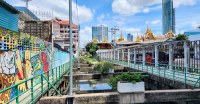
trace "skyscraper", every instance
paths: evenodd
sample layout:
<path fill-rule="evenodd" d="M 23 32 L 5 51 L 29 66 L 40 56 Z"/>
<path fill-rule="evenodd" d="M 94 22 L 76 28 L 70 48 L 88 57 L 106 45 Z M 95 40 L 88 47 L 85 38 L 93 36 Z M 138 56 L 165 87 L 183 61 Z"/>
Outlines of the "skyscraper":
<path fill-rule="evenodd" d="M 108 27 L 105 27 L 101 25 L 102 26 L 92 27 L 92 39 L 96 38 L 99 42 L 101 42 L 105 37 L 107 41 L 108 39 Z"/>
<path fill-rule="evenodd" d="M 163 34 L 165 34 L 170 31 L 174 32 L 175 34 L 175 8 L 173 8 L 173 0 L 162 0 L 162 20 L 163 24 L 162 22 L 163 26 Z"/>
<path fill-rule="evenodd" d="M 127 41 L 131 42 L 132 40 L 133 42 L 133 35 L 129 33 L 127 36 Z"/>

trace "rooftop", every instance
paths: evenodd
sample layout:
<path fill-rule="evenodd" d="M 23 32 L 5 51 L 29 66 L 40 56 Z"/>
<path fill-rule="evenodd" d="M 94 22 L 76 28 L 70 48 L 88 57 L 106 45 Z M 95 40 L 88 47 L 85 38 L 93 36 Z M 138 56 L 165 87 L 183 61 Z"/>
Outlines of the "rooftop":
<path fill-rule="evenodd" d="M 3 0 L 0 0 L 0 6 L 2 6 L 6 8 L 10 11 L 17 14 L 18 13 L 20 12 L 17 10 L 12 6 Z"/>
<path fill-rule="evenodd" d="M 18 11 L 23 12 L 27 14 L 34 20 L 40 20 L 38 17 L 27 8 L 25 7 L 21 7 L 15 6 L 15 7 Z"/>

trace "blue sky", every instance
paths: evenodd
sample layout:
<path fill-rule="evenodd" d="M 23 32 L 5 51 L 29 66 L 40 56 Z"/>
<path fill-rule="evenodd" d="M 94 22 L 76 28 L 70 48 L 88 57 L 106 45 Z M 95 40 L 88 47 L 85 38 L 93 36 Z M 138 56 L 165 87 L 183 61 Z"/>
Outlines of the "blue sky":
<path fill-rule="evenodd" d="M 143 34 L 148 26 L 157 35 L 162 35 L 162 13 L 161 0 L 78 0 L 78 6 L 77 4 L 79 21 L 78 23 L 76 5 L 74 0 L 73 3 L 73 20 L 76 24 L 80 24 L 81 28 L 80 34 L 81 40 L 81 45 L 83 46 L 92 39 L 92 33 L 91 26 L 97 26 L 102 24 L 111 28 L 115 26 L 120 29 L 121 29 L 125 38 L 128 33 L 132 33 L 136 38 L 137 31 L 139 34 Z M 200 25 L 200 0 L 174 0 L 174 4 L 176 11 L 176 33 L 182 33 L 185 31 L 193 30 Z M 49 10 L 53 12 L 56 17 L 67 20 L 68 18 L 68 4 L 67 0 L 34 0 L 29 3 L 29 8 L 32 10 L 37 10 L 44 11 Z M 4 0 L 14 6 L 23 6 L 26 4 L 18 0 Z M 118 32 L 117 35 L 118 37 L 120 32 Z"/>

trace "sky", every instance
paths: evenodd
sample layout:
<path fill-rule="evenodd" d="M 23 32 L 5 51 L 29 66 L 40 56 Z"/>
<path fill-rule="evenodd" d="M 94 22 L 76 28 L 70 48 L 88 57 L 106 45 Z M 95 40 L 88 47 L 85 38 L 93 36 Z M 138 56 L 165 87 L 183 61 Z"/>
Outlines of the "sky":
<path fill-rule="evenodd" d="M 115 26 L 120 30 L 115 34 L 118 38 L 121 30 L 125 39 L 126 39 L 128 33 L 132 33 L 135 39 L 137 34 L 142 35 L 149 26 L 155 35 L 162 35 L 162 5 L 161 7 L 162 0 L 77 0 L 73 0 L 72 4 L 73 10 L 72 8 L 73 14 L 73 22 L 80 26 L 80 42 L 82 48 L 87 43 L 92 40 L 92 26 L 96 26 L 103 25 L 108 27 L 109 29 Z M 174 0 L 176 28 L 176 34 L 197 29 L 198 26 L 200 26 L 200 0 Z M 33 0 L 29 2 L 29 10 L 49 11 L 53 11 L 53 16 L 66 20 L 68 20 L 69 8 L 68 4 L 68 0 Z M 25 6 L 24 0 L 4 0 L 14 6 Z M 111 40 L 111 34 L 109 31 L 109 40 Z M 76 1 L 78 2 L 76 6 Z"/>

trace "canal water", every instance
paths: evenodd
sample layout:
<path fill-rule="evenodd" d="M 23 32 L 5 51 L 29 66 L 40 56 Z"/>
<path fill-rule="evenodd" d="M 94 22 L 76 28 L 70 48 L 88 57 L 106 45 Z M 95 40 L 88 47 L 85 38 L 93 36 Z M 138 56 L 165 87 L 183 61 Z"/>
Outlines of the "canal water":
<path fill-rule="evenodd" d="M 112 88 L 112 86 L 107 83 L 107 80 L 80 80 L 76 81 L 76 86 L 75 84 L 76 92 L 76 93 L 80 93 L 78 94 L 83 93 L 81 94 L 86 93 L 92 93 L 109 92 L 113 91 Z"/>

